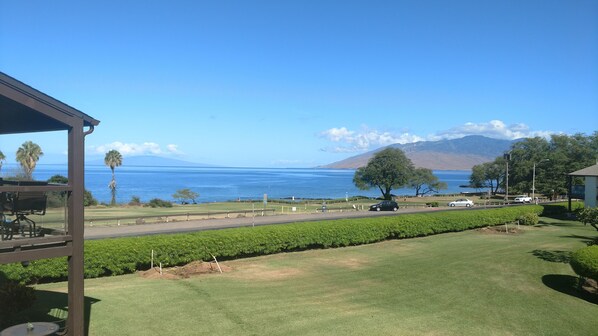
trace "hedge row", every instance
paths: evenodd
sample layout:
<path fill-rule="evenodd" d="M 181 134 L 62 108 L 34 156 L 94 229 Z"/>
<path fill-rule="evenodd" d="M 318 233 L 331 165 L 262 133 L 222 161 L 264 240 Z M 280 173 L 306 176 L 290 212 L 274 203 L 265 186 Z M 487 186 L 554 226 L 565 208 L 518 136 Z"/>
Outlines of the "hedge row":
<path fill-rule="evenodd" d="M 573 269 L 575 273 L 583 277 L 590 278 L 598 281 L 598 245 L 593 245 L 578 250 L 573 253 L 571 259 L 570 264 Z"/>
<path fill-rule="evenodd" d="M 221 260 L 309 249 L 347 246 L 371 243 L 389 239 L 398 239 L 425 236 L 440 233 L 461 231 L 476 228 L 514 222 L 524 214 L 532 212 L 537 214 L 542 212 L 542 206 L 531 205 L 506 208 L 437 212 L 373 218 L 348 219 L 229 229 L 191 233 L 145 236 L 85 241 L 85 277 L 88 278 L 129 273 L 150 268 L 151 250 L 154 250 L 154 263 L 161 262 L 163 266 L 181 265 L 196 260 L 210 260 L 212 254 Z M 63 280 L 67 278 L 67 265 L 65 257 L 32 261 L 28 267 L 17 264 L 0 265 L 0 270 L 9 278 L 25 283 L 46 282 Z"/>

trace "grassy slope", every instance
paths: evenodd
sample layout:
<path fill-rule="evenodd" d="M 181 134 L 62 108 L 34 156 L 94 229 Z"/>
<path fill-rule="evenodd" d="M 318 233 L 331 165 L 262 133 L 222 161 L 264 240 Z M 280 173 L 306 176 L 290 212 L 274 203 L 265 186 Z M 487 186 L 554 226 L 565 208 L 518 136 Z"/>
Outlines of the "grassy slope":
<path fill-rule="evenodd" d="M 577 223 L 548 220 L 550 225 L 527 229 L 520 235 L 488 234 L 472 231 L 346 248 L 289 253 L 227 262 L 235 271 L 221 275 L 210 275 L 181 280 L 146 280 L 135 275 L 86 280 L 86 296 L 100 301 L 91 305 L 90 335 L 322 335 L 339 334 L 362 335 L 541 335 L 590 335 L 598 331 L 598 305 L 570 294 L 574 278 L 569 265 L 558 261 L 566 258 L 568 252 L 583 246 L 590 237 L 596 237 L 596 232 Z M 43 315 L 52 307 L 58 307 L 65 296 L 55 291 L 65 291 L 66 283 L 39 285 L 41 299 L 34 310 Z"/>

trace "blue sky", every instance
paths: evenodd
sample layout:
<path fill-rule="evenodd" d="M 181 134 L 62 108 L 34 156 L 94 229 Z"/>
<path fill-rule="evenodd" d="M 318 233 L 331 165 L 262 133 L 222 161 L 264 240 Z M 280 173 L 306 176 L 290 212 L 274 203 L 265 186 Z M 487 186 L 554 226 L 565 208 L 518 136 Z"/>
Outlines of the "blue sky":
<path fill-rule="evenodd" d="M 197 162 L 229 166 L 264 167 L 310 167 L 329 163 L 389 144 L 459 137 L 475 133 L 505 139 L 559 133 L 594 133 L 598 128 L 598 1 L 569 0 L 465 1 L 130 1 L 0 1 L 0 70 L 102 121 L 86 142 L 89 159 L 101 158 L 109 149 L 118 149 L 125 157 L 142 154 L 153 154 Z M 0 136 L 0 148 L 11 161 L 18 146 L 27 139 L 39 143 L 46 154 L 39 163 L 65 162 L 66 135 L 59 133 Z"/>

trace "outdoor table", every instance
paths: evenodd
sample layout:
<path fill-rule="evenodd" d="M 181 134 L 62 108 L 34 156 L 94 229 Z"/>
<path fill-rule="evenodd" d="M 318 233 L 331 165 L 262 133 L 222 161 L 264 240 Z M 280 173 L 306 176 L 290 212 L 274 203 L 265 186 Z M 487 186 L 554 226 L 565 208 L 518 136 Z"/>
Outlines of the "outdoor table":
<path fill-rule="evenodd" d="M 58 331 L 59 327 L 57 324 L 49 322 L 32 322 L 30 323 L 33 327 L 32 329 L 28 330 L 29 323 L 25 323 L 9 327 L 0 332 L 0 336 L 43 336 L 52 335 Z"/>

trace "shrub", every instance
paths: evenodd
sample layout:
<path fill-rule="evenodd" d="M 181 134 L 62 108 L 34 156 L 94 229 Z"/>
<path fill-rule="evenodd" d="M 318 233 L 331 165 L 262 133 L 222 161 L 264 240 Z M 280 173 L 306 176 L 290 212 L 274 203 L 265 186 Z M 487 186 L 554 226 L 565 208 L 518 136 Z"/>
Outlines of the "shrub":
<path fill-rule="evenodd" d="M 435 201 L 434 202 L 430 202 L 426 203 L 426 206 L 431 207 L 437 207 L 439 206 L 439 202 Z"/>
<path fill-rule="evenodd" d="M 579 210 L 577 213 L 577 217 L 579 221 L 580 221 L 585 225 L 589 224 L 595 228 L 597 231 L 598 229 L 598 208 L 584 208 Z"/>
<path fill-rule="evenodd" d="M 518 217 L 518 223 L 521 225 L 527 225 L 531 226 L 536 225 L 539 223 L 539 217 L 537 213 L 530 212 L 522 215 Z"/>
<path fill-rule="evenodd" d="M 0 302 L 3 304 L 0 304 L 0 329 L 7 327 L 11 324 L 15 323 L 18 316 L 19 312 L 32 306 L 35 300 L 35 293 L 34 289 L 18 282 L 13 280 L 8 280 L 4 279 L 4 276 L 0 276 Z"/>
<path fill-rule="evenodd" d="M 171 202 L 163 200 L 158 198 L 154 198 L 149 201 L 148 205 L 153 208 L 160 207 L 165 207 L 169 208 L 173 206 Z"/>
<path fill-rule="evenodd" d="M 142 204 L 141 200 L 139 196 L 132 196 L 130 201 L 129 204 L 129 205 L 134 206 L 138 206 Z"/>
<path fill-rule="evenodd" d="M 573 269 L 575 273 L 583 277 L 590 278 L 598 281 L 598 245 L 593 245 L 578 250 L 573 253 L 571 259 L 570 264 Z"/>
<path fill-rule="evenodd" d="M 542 206 L 531 205 L 510 208 L 434 213 L 408 214 L 397 216 L 334 220 L 296 224 L 276 225 L 205 231 L 190 233 L 117 238 L 85 241 L 85 277 L 89 278 L 129 273 L 149 268 L 151 252 L 154 249 L 155 263 L 161 262 L 165 266 L 173 266 L 185 264 L 195 260 L 211 260 L 211 253 L 221 259 L 229 259 L 318 248 L 326 248 L 366 244 L 391 239 L 399 239 L 424 236 L 446 232 L 453 232 L 513 222 L 526 212 L 541 212 Z M 0 271 L 12 279 L 29 283 L 53 281 L 66 279 L 68 272 L 66 258 L 56 258 L 32 261 L 28 268 L 24 268 L 19 264 L 0 265 Z"/>

